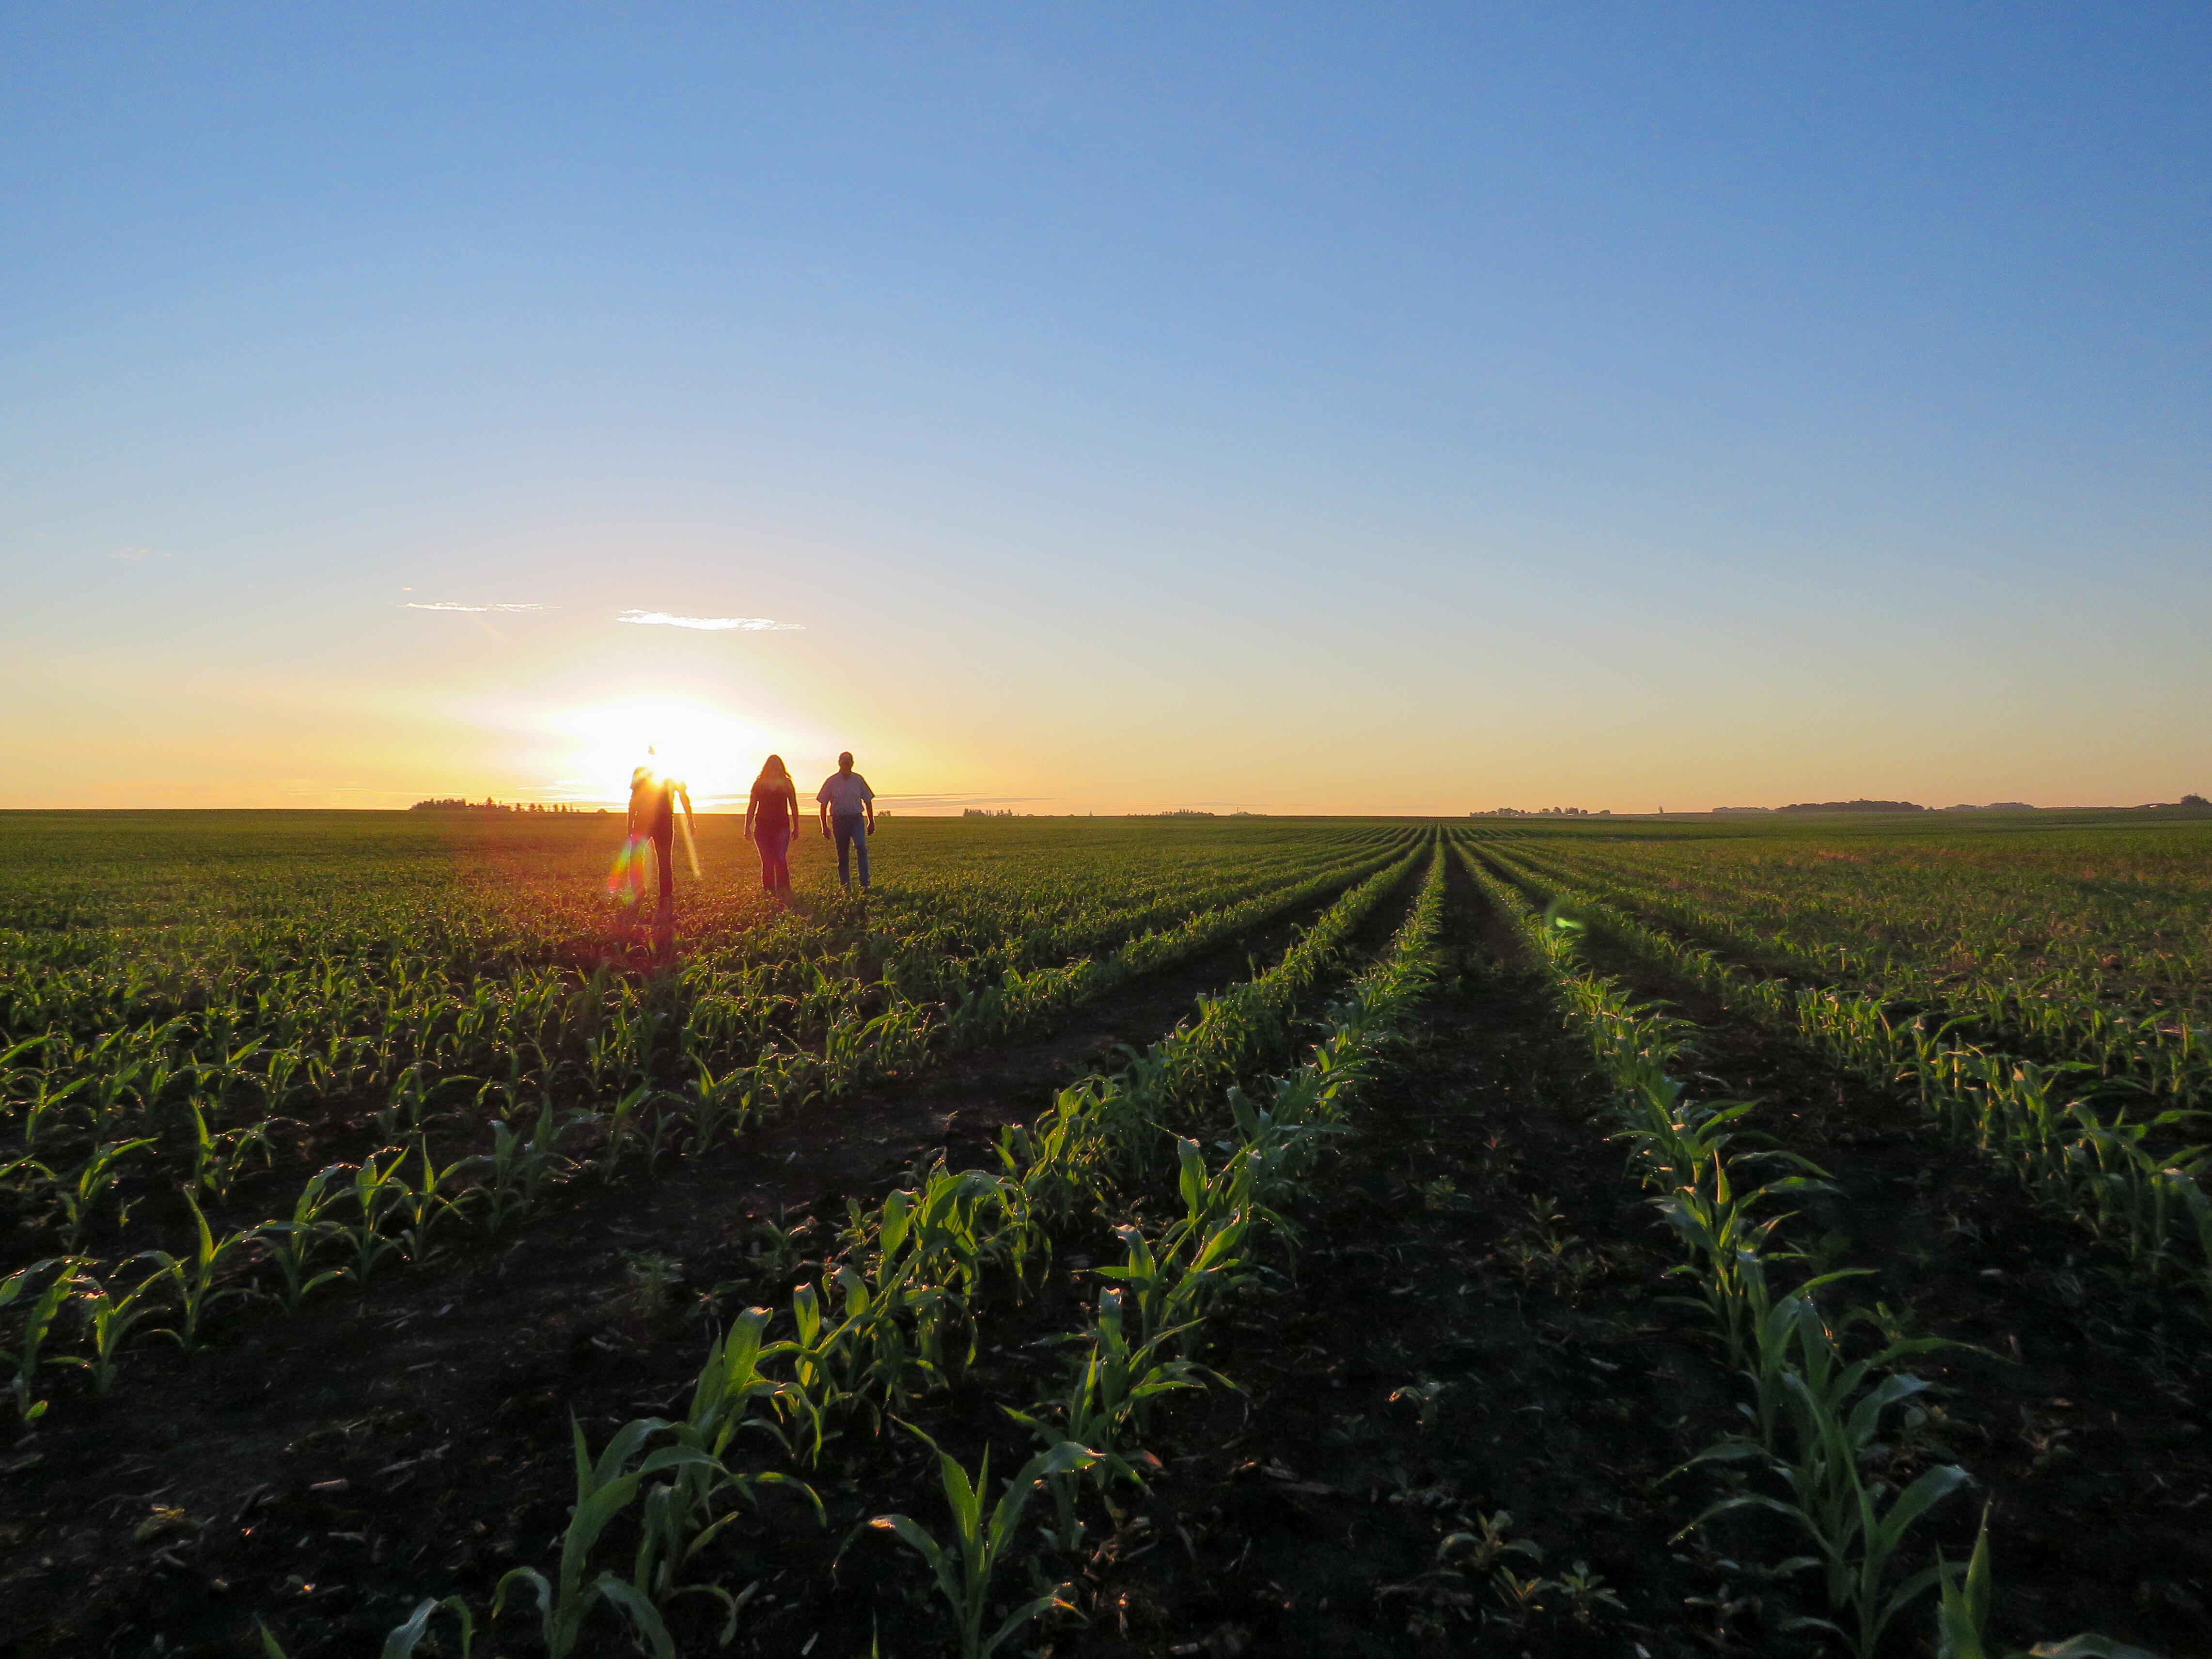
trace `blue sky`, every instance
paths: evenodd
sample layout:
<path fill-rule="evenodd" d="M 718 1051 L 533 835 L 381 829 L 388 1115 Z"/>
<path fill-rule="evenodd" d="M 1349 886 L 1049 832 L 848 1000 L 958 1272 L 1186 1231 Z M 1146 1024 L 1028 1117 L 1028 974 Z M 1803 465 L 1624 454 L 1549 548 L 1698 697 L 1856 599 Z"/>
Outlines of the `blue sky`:
<path fill-rule="evenodd" d="M 2212 15 L 2196 6 L 1641 6 L 1389 8 L 27 7 L 0 13 L 0 556 L 9 576 L 0 690 L 34 714 L 0 745 L 0 805 L 399 805 L 428 793 L 589 799 L 618 782 L 626 747 L 672 735 L 716 785 L 780 747 L 804 774 L 845 747 L 913 811 L 985 799 L 1054 811 L 1200 805 L 1332 811 L 1758 804 L 1854 795 L 2053 803 L 2166 799 L 2212 784 L 2212 377 L 2207 377 Z M 621 624 L 626 610 L 793 623 L 776 631 Z"/>

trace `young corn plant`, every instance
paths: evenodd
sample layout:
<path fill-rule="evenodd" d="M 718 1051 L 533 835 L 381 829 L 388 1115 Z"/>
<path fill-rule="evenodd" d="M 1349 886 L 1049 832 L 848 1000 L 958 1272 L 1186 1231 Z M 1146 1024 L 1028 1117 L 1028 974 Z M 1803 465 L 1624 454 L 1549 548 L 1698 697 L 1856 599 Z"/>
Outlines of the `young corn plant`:
<path fill-rule="evenodd" d="M 750 1073 L 740 1069 L 728 1069 L 718 1077 L 703 1059 L 694 1058 L 697 1076 L 685 1089 L 690 1101 L 690 1151 L 694 1155 L 720 1143 L 723 1135 L 739 1136 L 756 1114 Z"/>
<path fill-rule="evenodd" d="M 631 1138 L 630 1121 L 639 1107 L 653 1094 L 653 1086 L 648 1083 L 637 1085 L 617 1099 L 608 1113 L 606 1140 L 598 1164 L 598 1174 L 602 1181 L 611 1184 L 617 1176 L 624 1150 Z"/>
<path fill-rule="evenodd" d="M 1825 1629 L 1850 1643 L 1861 1659 L 1875 1659 L 1882 1632 L 1896 1614 L 1940 1580 L 1936 1568 L 1912 1575 L 1892 1590 L 1886 1586 L 1889 1566 L 1914 1524 L 1938 1502 L 1970 1481 L 1966 1470 L 1953 1464 L 1929 1468 L 1900 1491 L 1867 1473 L 1884 1413 L 1929 1386 L 1910 1374 L 1891 1373 L 1860 1395 L 1872 1362 L 1862 1361 L 1814 1374 L 1788 1370 L 1780 1379 L 1794 1427 L 1795 1455 L 1785 1457 L 1748 1440 L 1728 1440 L 1700 1454 L 1692 1462 L 1752 1459 L 1765 1462 L 1790 1491 L 1787 1500 L 1751 1492 L 1724 1498 L 1702 1513 L 1692 1527 L 1723 1513 L 1757 1507 L 1795 1521 L 1814 1553 L 1787 1559 L 1775 1569 L 1778 1576 L 1812 1567 L 1822 1571 L 1831 1611 L 1850 1625 L 1807 1616 L 1789 1627 Z"/>
<path fill-rule="evenodd" d="M 392 1149 L 390 1162 L 380 1165 L 378 1154 L 371 1154 L 353 1169 L 353 1177 L 345 1196 L 352 1198 L 358 1213 L 354 1222 L 341 1224 L 339 1234 L 353 1255 L 348 1271 L 357 1286 L 364 1286 L 381 1263 L 398 1254 L 401 1245 L 386 1232 L 389 1224 L 399 1217 L 401 1205 L 409 1189 L 398 1170 L 407 1154 L 404 1148 Z"/>
<path fill-rule="evenodd" d="M 491 1613 L 497 1619 L 511 1585 L 524 1584 L 534 1593 L 540 1617 L 541 1637 L 550 1659 L 568 1659 L 582 1639 L 585 1621 L 593 1607 L 604 1602 L 627 1620 L 635 1634 L 649 1645 L 656 1659 L 675 1659 L 676 1650 L 660 1613 L 648 1595 L 610 1570 L 586 1580 L 591 1553 L 608 1525 L 635 1502 L 647 1479 L 665 1471 L 704 1465 L 720 1474 L 720 1463 L 696 1447 L 665 1447 L 645 1452 L 646 1440 L 669 1425 L 659 1419 L 642 1419 L 623 1425 L 596 1461 L 591 1455 L 580 1426 L 571 1422 L 577 1490 L 570 1522 L 562 1536 L 561 1559 L 553 1581 L 528 1565 L 512 1569 L 501 1578 L 495 1591 Z"/>
<path fill-rule="evenodd" d="M 1139 1419 L 1152 1401 L 1170 1392 L 1202 1386 L 1207 1373 L 1188 1361 L 1161 1358 L 1161 1346 L 1182 1333 L 1171 1329 L 1139 1346 L 1131 1346 L 1123 1328 L 1122 1292 L 1109 1290 L 1099 1295 L 1087 1357 L 1079 1365 L 1064 1401 L 1041 1405 L 1034 1413 L 1008 1410 L 1009 1415 L 1039 1436 L 1048 1449 L 1070 1443 L 1087 1449 L 1094 1460 L 1087 1470 L 1102 1492 L 1116 1478 L 1142 1485 L 1125 1451 L 1123 1437 L 1133 1418 Z M 1076 1514 L 1078 1472 L 1071 1468 L 1047 1477 L 1056 1508 L 1056 1526 L 1044 1534 L 1048 1543 L 1059 1553 L 1073 1555 L 1079 1552 L 1083 1527 Z M 1057 1409 L 1057 1424 L 1041 1413 Z"/>
<path fill-rule="evenodd" d="M 1773 1236 L 1788 1214 L 1753 1220 L 1749 1212 L 1758 1201 L 1777 1190 L 1835 1190 L 1828 1183 L 1798 1176 L 1785 1177 L 1737 1196 L 1726 1163 L 1717 1159 L 1709 1166 L 1706 1182 L 1653 1200 L 1663 1218 L 1693 1253 L 1694 1261 L 1669 1268 L 1668 1276 L 1686 1275 L 1697 1281 L 1704 1305 L 1727 1345 L 1733 1362 L 1741 1370 L 1753 1367 L 1757 1331 L 1770 1306 L 1765 1265 L 1770 1261 L 1802 1260 L 1802 1253 L 1771 1249 Z M 1822 1282 L 1842 1275 L 1824 1275 Z"/>
<path fill-rule="evenodd" d="M 790 1349 L 794 1379 L 787 1400 L 790 1411 L 805 1419 L 811 1430 L 809 1461 L 817 1464 L 830 1437 L 829 1425 L 833 1416 L 859 1397 L 856 1376 L 856 1328 L 853 1316 L 834 1322 L 823 1317 L 820 1292 L 812 1284 L 801 1284 L 793 1293 L 792 1305 L 797 1336 Z"/>
<path fill-rule="evenodd" d="M 22 1142 L 27 1152 L 35 1152 L 41 1139 L 50 1133 L 51 1121 L 72 1097 L 88 1085 L 91 1079 L 81 1077 L 57 1089 L 49 1073 L 36 1073 L 36 1084 L 30 1098 L 25 1101 L 21 1125 Z"/>
<path fill-rule="evenodd" d="M 473 1158 L 459 1159 L 441 1171 L 434 1166 L 425 1139 L 419 1147 L 422 1176 L 420 1184 L 403 1189 L 397 1207 L 404 1224 L 398 1237 L 410 1264 L 420 1265 L 436 1251 L 432 1236 L 445 1222 L 465 1214 L 470 1194 L 461 1184 L 461 1176 L 477 1161 Z"/>
<path fill-rule="evenodd" d="M 225 1263 L 235 1250 L 252 1245 L 257 1235 L 253 1231 L 240 1231 L 217 1241 L 196 1198 L 187 1190 L 184 1194 L 196 1223 L 197 1243 L 188 1260 L 159 1250 L 143 1253 L 133 1259 L 152 1261 L 168 1280 L 176 1296 L 180 1324 L 173 1334 L 186 1353 L 197 1352 L 201 1325 L 207 1313 L 220 1302 L 248 1294 L 247 1286 L 218 1283 Z"/>
<path fill-rule="evenodd" d="M 912 1430 L 939 1457 L 940 1480 L 954 1528 L 950 1546 L 942 1545 L 910 1517 L 898 1513 L 874 1516 L 867 1525 L 892 1534 L 922 1558 L 956 1622 L 962 1659 L 988 1659 L 1038 1616 L 1065 1603 L 1056 1591 L 1036 1597 L 1014 1608 L 987 1637 L 985 1631 L 994 1578 L 1018 1531 L 1031 1492 L 1040 1483 L 1089 1466 L 1096 1455 L 1073 1442 L 1064 1442 L 1033 1456 L 1007 1486 L 999 1502 L 986 1512 L 990 1462 L 988 1449 L 974 1478 L 926 1435 Z"/>
<path fill-rule="evenodd" d="M 269 1137 L 274 1121 L 267 1119 L 221 1133 L 210 1128 L 207 1108 L 211 1103 L 196 1091 L 186 1102 L 193 1127 L 192 1167 L 188 1186 L 195 1194 L 207 1194 L 219 1202 L 226 1198 L 252 1153 L 258 1150 L 266 1164 L 270 1156 Z"/>
<path fill-rule="evenodd" d="M 538 1203 L 544 1187 L 565 1167 L 557 1146 L 569 1130 L 596 1121 L 594 1115 L 580 1109 L 563 1114 L 548 1098 L 543 1102 L 527 1139 L 520 1138 L 505 1121 L 493 1124 L 494 1151 L 479 1160 L 490 1175 L 482 1189 L 486 1194 L 489 1229 L 496 1236 L 513 1220 L 531 1212 Z"/>
<path fill-rule="evenodd" d="M 88 1277 L 82 1281 L 86 1330 L 91 1351 L 89 1356 L 76 1360 L 89 1371 L 96 1396 L 107 1395 L 119 1372 L 119 1352 L 138 1326 L 158 1310 L 149 1293 L 171 1281 L 167 1269 L 158 1269 L 128 1291 L 118 1291 L 112 1284 L 101 1286 Z"/>
<path fill-rule="evenodd" d="M 55 1183 L 55 1193 L 65 1215 L 62 1231 L 65 1249 L 73 1255 L 81 1246 L 100 1201 L 122 1174 L 121 1161 L 135 1150 L 156 1145 L 150 1137 L 98 1146 L 82 1165 Z"/>
<path fill-rule="evenodd" d="M 257 1231 L 269 1245 L 269 1255 L 281 1273 L 283 1287 L 279 1297 L 288 1314 L 296 1316 L 306 1297 L 321 1285 L 344 1275 L 343 1267 L 313 1272 L 313 1261 L 318 1245 L 343 1231 L 340 1224 L 325 1215 L 344 1194 L 331 1189 L 330 1182 L 346 1170 L 345 1165 L 331 1165 L 311 1176 L 297 1197 L 290 1219 L 264 1223 Z"/>
<path fill-rule="evenodd" d="M 0 1311 L 20 1302 L 25 1306 L 14 1350 L 0 1349 L 0 1360 L 15 1372 L 10 1385 L 20 1423 L 32 1422 L 45 1413 L 50 1402 L 34 1397 L 41 1352 L 56 1316 L 76 1286 L 77 1258 L 70 1257 L 45 1260 L 18 1270 L 0 1281 Z M 30 1288 L 49 1268 L 53 1270 L 43 1289 L 33 1294 Z"/>
<path fill-rule="evenodd" d="M 762 1487 L 786 1486 L 809 1500 L 818 1522 L 827 1522 L 820 1498 L 805 1482 L 774 1471 L 744 1476 L 729 1472 L 720 1461 L 738 1432 L 748 1427 L 762 1429 L 782 1443 L 783 1437 L 772 1422 L 750 1416 L 755 1401 L 776 1401 L 787 1388 L 762 1373 L 761 1362 L 785 1352 L 784 1345 L 763 1345 L 763 1337 L 770 1316 L 767 1309 L 751 1309 L 738 1316 L 728 1335 L 712 1345 L 684 1419 L 667 1425 L 677 1449 L 700 1454 L 699 1458 L 664 1465 L 664 1477 L 647 1487 L 640 1516 L 640 1540 L 629 1583 L 659 1606 L 681 1595 L 702 1594 L 720 1599 L 728 1614 L 721 1641 L 732 1639 L 747 1592 L 734 1595 L 717 1585 L 678 1582 L 685 1567 L 741 1512 L 733 1505 L 717 1516 L 718 1500 L 726 1494 L 757 1507 Z"/>

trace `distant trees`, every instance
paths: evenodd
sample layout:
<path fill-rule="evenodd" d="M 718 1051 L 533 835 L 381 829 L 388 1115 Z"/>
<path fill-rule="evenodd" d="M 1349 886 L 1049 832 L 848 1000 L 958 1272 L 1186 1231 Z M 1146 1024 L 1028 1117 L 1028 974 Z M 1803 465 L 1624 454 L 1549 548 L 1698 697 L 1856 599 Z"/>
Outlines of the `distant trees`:
<path fill-rule="evenodd" d="M 1859 799 L 1848 801 L 1793 804 L 1775 810 L 1784 813 L 1869 812 L 1894 813 L 1916 813 L 1929 811 L 1923 805 L 1905 801 L 1889 801 Z"/>
<path fill-rule="evenodd" d="M 1595 812 L 1578 807 L 1555 807 L 1543 808 L 1533 812 L 1522 809 L 1505 807 L 1492 809 L 1487 812 L 1469 812 L 1470 817 L 1486 816 L 1509 817 L 1535 816 L 1564 816 L 1608 817 L 1612 816 L 1610 809 L 1601 809 Z"/>
<path fill-rule="evenodd" d="M 587 810 L 567 804 L 509 803 L 501 805 L 488 796 L 483 802 L 476 802 L 462 798 L 434 798 L 418 801 L 407 809 L 411 811 L 458 812 L 483 814 L 560 815 L 581 815 Z M 590 809 L 603 814 L 605 808 Z"/>

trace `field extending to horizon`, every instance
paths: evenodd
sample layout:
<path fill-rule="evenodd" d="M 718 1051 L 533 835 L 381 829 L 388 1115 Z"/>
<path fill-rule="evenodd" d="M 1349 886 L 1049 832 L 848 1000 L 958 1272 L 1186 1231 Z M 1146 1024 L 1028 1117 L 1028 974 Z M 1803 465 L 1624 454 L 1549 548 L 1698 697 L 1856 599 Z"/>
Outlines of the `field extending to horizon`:
<path fill-rule="evenodd" d="M 0 813 L 0 1659 L 100 1655 L 1995 1655 L 2100 1632 L 2071 1654 L 2212 1652 L 2212 823 L 2087 813 L 2003 818 L 885 819 L 871 895 L 841 893 L 826 842 L 801 836 L 789 905 L 763 895 L 736 818 L 700 820 L 702 878 L 679 878 L 674 963 L 656 963 L 605 893 L 617 821 L 526 814 Z"/>

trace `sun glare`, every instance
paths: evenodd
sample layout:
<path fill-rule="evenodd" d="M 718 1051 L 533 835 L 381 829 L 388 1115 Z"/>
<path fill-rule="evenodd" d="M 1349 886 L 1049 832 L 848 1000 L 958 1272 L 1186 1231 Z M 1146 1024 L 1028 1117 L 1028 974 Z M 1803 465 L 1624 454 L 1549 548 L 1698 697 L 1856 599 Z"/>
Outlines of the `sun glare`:
<path fill-rule="evenodd" d="M 634 769 L 648 765 L 687 784 L 699 807 L 744 794 L 763 758 L 775 745 L 760 726 L 725 711 L 680 699 L 636 699 L 579 710 L 560 720 L 561 729 L 576 741 L 562 785 L 591 799 L 611 801 L 626 800 Z"/>

